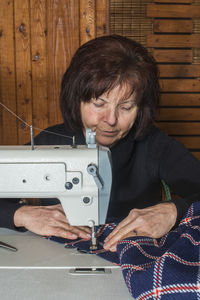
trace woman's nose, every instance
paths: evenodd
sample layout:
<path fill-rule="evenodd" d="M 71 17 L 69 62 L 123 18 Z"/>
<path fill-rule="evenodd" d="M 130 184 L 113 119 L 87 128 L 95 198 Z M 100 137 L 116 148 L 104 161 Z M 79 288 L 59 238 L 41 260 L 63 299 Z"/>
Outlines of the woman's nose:
<path fill-rule="evenodd" d="M 114 109 L 110 109 L 106 111 L 105 116 L 105 120 L 110 126 L 114 126 L 116 124 L 118 116 L 117 115 L 117 111 Z"/>

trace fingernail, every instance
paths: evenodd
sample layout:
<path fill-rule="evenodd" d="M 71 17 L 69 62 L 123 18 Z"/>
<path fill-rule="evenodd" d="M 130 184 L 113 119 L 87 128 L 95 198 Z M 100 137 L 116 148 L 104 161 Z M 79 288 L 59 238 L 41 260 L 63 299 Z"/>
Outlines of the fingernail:
<path fill-rule="evenodd" d="M 90 239 L 91 237 L 91 235 L 86 233 L 82 233 L 81 235 L 80 233 L 80 237 L 84 239 Z"/>
<path fill-rule="evenodd" d="M 111 252 L 115 252 L 116 251 L 116 247 L 114 246 L 113 246 L 109 249 Z"/>
<path fill-rule="evenodd" d="M 106 251 L 107 250 L 109 249 L 108 245 L 105 245 L 104 243 L 103 247 Z"/>
<path fill-rule="evenodd" d="M 78 238 L 77 237 L 77 235 L 75 234 L 71 234 L 71 238 L 74 239 Z"/>

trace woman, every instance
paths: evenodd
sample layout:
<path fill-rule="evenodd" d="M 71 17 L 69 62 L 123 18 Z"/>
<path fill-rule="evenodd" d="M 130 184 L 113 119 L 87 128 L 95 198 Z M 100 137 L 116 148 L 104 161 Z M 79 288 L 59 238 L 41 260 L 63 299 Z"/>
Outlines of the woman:
<path fill-rule="evenodd" d="M 159 102 L 159 88 L 157 67 L 154 60 L 144 47 L 133 41 L 124 37 L 115 35 L 97 38 L 88 42 L 79 48 L 72 59 L 71 63 L 63 77 L 60 98 L 64 124 L 51 127 L 48 131 L 61 134 L 58 136 L 43 132 L 35 139 L 36 144 L 64 144 L 71 143 L 61 135 L 75 135 L 78 144 L 85 144 L 84 134 L 86 127 L 96 131 L 97 144 L 109 147 L 111 151 L 113 164 L 113 180 L 110 203 L 107 220 L 122 220 L 116 228 L 106 240 L 104 247 L 112 251 L 116 251 L 116 245 L 119 240 L 126 237 L 136 235 L 143 235 L 157 238 L 162 236 L 173 228 L 181 219 L 193 201 L 199 200 L 200 186 L 200 163 L 179 143 L 167 136 L 154 126 L 154 120 L 155 112 Z M 73 239 L 77 237 L 88 238 L 89 232 L 88 228 L 70 226 L 67 221 L 60 205 L 44 207 L 23 206 L 14 211 L 14 227 L 24 227 L 39 234 L 50 235 L 56 235 Z M 173 191 L 179 197 L 168 202 L 161 202 L 161 180 L 165 181 Z"/>

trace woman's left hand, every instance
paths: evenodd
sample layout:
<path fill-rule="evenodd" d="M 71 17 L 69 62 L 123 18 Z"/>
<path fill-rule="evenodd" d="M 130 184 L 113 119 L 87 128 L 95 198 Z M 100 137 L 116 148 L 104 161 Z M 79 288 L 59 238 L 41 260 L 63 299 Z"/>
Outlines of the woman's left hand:
<path fill-rule="evenodd" d="M 171 230 L 171 228 L 175 225 L 177 216 L 177 210 L 175 204 L 171 202 L 167 203 L 161 203 L 147 208 L 141 209 L 135 209 L 131 210 L 128 216 L 121 222 L 118 225 L 105 240 L 104 249 L 109 250 L 113 252 L 116 251 L 116 248 L 118 241 L 128 237 L 136 236 L 143 236 L 155 238 L 159 238 L 161 237 Z"/>

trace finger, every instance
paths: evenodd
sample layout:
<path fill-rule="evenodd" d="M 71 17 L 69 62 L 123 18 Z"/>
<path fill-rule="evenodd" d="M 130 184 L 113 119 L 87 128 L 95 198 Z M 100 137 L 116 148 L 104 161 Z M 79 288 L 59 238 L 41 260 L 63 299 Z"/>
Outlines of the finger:
<path fill-rule="evenodd" d="M 77 228 L 87 233 L 91 234 L 91 228 L 86 226 L 76 226 Z"/>
<path fill-rule="evenodd" d="M 68 230 L 69 231 L 74 234 L 81 238 L 88 239 L 92 238 L 91 237 L 90 231 L 89 233 L 83 230 L 78 227 L 72 226 L 70 226 Z"/>
<path fill-rule="evenodd" d="M 106 250 L 108 250 L 112 252 L 116 252 L 117 250 L 117 245 L 119 241 L 117 242 L 112 244 L 108 249 L 106 247 Z M 123 239 L 133 237 L 138 235 L 136 229 L 134 233 L 134 230 L 133 232 L 128 234 L 123 237 Z"/>
<path fill-rule="evenodd" d="M 71 226 L 64 215 L 58 210 L 54 210 L 53 212 L 52 210 L 52 214 L 51 223 L 50 221 L 48 222 L 49 224 L 50 225 L 57 228 L 61 228 L 67 232 L 72 232 L 70 233 L 77 235 L 75 236 L 80 237 L 86 239 L 87 239 L 91 237 L 91 232 L 89 228 L 83 226 L 81 227 L 75 226 Z"/>
<path fill-rule="evenodd" d="M 135 235 L 137 234 L 133 232 L 134 228 L 132 222 L 130 222 L 130 223 L 119 229 L 116 234 L 112 236 L 109 240 L 105 241 L 104 245 L 104 249 L 111 249 L 113 245 L 115 245 L 118 241 L 123 239 L 129 234 Z"/>
<path fill-rule="evenodd" d="M 133 223 L 133 227 L 134 227 L 134 223 L 137 219 L 138 215 L 138 209 L 134 209 L 130 211 L 128 216 L 120 222 L 117 226 L 110 234 L 106 239 L 105 241 L 107 242 L 110 239 L 119 231 L 127 225 L 131 223 L 129 222 Z"/>
<path fill-rule="evenodd" d="M 126 217 L 123 221 L 118 224 L 115 228 L 106 238 L 104 242 L 108 242 L 112 237 L 116 235 L 119 230 L 127 224 L 127 219 Z"/>
<path fill-rule="evenodd" d="M 76 226 L 71 226 L 66 220 L 62 220 L 58 218 L 52 218 L 51 221 L 49 219 L 48 226 L 49 228 L 53 228 L 51 229 L 52 231 L 60 229 L 59 235 L 60 237 L 61 235 L 60 231 L 61 233 L 62 231 L 62 237 L 70 238 L 69 233 L 72 233 L 72 239 L 74 234 L 76 236 L 73 238 L 78 238 L 78 237 L 86 239 L 89 239 L 91 236 L 90 232 L 87 231 L 80 228 Z"/>
<path fill-rule="evenodd" d="M 61 204 L 54 204 L 56 205 L 45 206 L 47 209 L 52 210 L 57 210 L 64 214 L 65 214 L 63 208 Z"/>
<path fill-rule="evenodd" d="M 83 232 L 75 227 L 69 225 L 69 223 L 66 227 L 64 224 L 60 223 L 54 223 L 52 227 L 51 224 L 48 224 L 48 226 L 44 228 L 43 229 L 43 235 L 50 236 L 56 236 L 68 239 L 76 239 L 80 237 L 85 239 L 89 239 L 90 237 L 91 236 L 87 233 Z"/>
<path fill-rule="evenodd" d="M 130 223 L 130 215 L 128 215 L 125 219 L 120 222 L 113 231 L 109 234 L 105 240 L 105 242 L 107 242 L 114 236 L 123 228 Z M 136 219 L 136 215 L 134 219 L 132 215 L 131 222 L 133 223 Z M 133 213 L 132 214 L 133 216 Z M 133 226 L 134 228 L 134 225 Z"/>
<path fill-rule="evenodd" d="M 53 228 L 50 229 L 51 234 L 49 235 L 51 235 L 64 238 L 73 240 L 78 238 L 78 236 L 74 233 L 70 231 L 64 230 L 63 229 L 59 227 L 54 227 L 56 228 L 51 229 Z"/>

